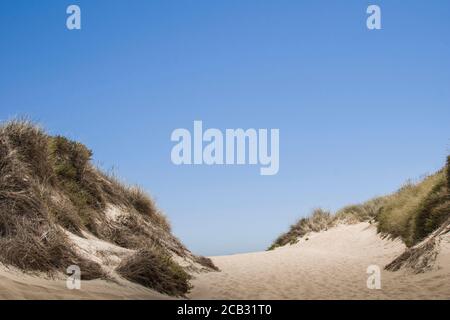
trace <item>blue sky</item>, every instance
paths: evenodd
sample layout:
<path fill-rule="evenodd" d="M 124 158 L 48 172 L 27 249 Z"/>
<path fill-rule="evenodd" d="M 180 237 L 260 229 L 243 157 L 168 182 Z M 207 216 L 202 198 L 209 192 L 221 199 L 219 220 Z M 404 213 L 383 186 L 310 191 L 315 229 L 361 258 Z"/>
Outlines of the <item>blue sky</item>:
<path fill-rule="evenodd" d="M 171 220 L 175 234 L 195 253 L 217 255 L 265 249 L 271 241 L 297 219 L 319 206 L 332 210 L 393 191 L 409 178 L 416 178 L 439 169 L 450 149 L 450 1 L 316 1 L 256 0 L 196 1 L 53 1 L 1 0 L 0 5 L 0 121 L 19 115 L 27 115 L 44 125 L 51 134 L 63 134 L 87 144 L 94 152 L 94 162 L 106 170 L 113 168 L 126 182 L 140 184 L 152 195 Z M 194 120 L 202 120 L 206 128 L 280 128 L 280 172 L 274 176 L 260 176 L 258 166 L 174 166 L 170 159 L 172 129 L 192 127 Z M 65 26 L 67 7 L 70 3 L 80 5 L 82 13 L 82 31 L 68 31 Z M 382 9 L 382 30 L 370 31 L 366 28 L 366 7 L 377 3 Z"/>

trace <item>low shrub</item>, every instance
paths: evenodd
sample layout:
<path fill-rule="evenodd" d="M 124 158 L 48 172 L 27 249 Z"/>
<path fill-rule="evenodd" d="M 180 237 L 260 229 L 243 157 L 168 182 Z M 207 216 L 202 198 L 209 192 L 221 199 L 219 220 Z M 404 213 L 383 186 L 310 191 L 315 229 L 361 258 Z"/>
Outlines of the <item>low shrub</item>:
<path fill-rule="evenodd" d="M 130 281 L 134 282 L 162 293 L 174 296 L 183 296 L 190 291 L 189 281 L 191 277 L 177 264 L 173 261 L 169 255 L 159 248 L 153 246 L 139 251 L 121 263 L 116 270 L 121 276 Z"/>
<path fill-rule="evenodd" d="M 210 258 L 202 256 L 196 256 L 195 259 L 196 262 L 205 267 L 212 270 L 216 271 L 220 271 L 219 269 L 213 262 Z"/>

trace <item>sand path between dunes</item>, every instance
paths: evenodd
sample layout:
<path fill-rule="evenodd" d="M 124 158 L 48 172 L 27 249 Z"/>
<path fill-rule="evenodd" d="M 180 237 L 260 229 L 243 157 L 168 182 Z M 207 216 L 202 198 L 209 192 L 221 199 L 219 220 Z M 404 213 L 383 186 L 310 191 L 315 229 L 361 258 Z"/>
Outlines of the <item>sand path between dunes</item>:
<path fill-rule="evenodd" d="M 405 271 L 391 272 L 383 270 L 384 266 L 404 251 L 405 247 L 400 241 L 384 240 L 376 233 L 376 228 L 368 223 L 361 223 L 353 225 L 342 225 L 323 232 L 308 235 L 308 240 L 302 238 L 299 243 L 282 247 L 272 251 L 212 257 L 214 262 L 223 272 L 200 274 L 193 282 L 194 287 L 189 297 L 193 299 L 359 299 L 450 299 L 450 234 L 444 236 L 437 262 L 438 269 L 422 274 L 413 274 Z M 368 265 L 378 265 L 381 269 L 381 290 L 369 290 L 366 283 L 369 275 L 366 273 Z"/>
<path fill-rule="evenodd" d="M 426 273 L 415 275 L 405 271 L 391 272 L 382 270 L 384 266 L 405 250 L 401 241 L 382 240 L 376 232 L 376 228 L 367 222 L 353 225 L 342 225 L 323 232 L 310 234 L 295 245 L 290 245 L 271 251 L 216 257 L 211 258 L 222 271 L 196 274 L 192 282 L 194 286 L 189 296 L 190 299 L 420 299 L 450 299 L 450 233 L 444 235 L 440 245 L 441 249 L 436 262 L 437 269 Z M 68 290 L 64 279 L 54 280 L 38 275 L 25 274 L 13 268 L 7 268 L 0 265 L 0 299 L 168 299 L 169 297 L 119 278 L 117 283 L 103 280 L 83 281 L 81 290 Z M 368 290 L 366 284 L 368 275 L 366 271 L 369 265 L 378 265 L 381 269 L 381 290 Z"/>

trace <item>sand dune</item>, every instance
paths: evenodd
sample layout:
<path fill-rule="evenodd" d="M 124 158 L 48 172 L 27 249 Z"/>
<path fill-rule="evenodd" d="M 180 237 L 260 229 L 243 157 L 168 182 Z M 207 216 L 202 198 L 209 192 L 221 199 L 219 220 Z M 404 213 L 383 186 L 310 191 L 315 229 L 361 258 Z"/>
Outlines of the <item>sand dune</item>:
<path fill-rule="evenodd" d="M 363 299 L 450 299 L 450 237 L 448 232 L 441 243 L 441 251 L 436 262 L 435 270 L 422 274 L 413 274 L 405 270 L 394 272 L 384 271 L 383 267 L 404 251 L 405 247 L 400 241 L 383 240 L 376 232 L 376 228 L 367 222 L 353 225 L 341 225 L 324 232 L 311 234 L 301 239 L 299 243 L 279 248 L 273 251 L 252 253 L 211 258 L 223 272 L 202 274 L 193 281 L 194 288 L 189 297 L 196 299 Z M 378 265 L 382 269 L 381 280 L 382 290 L 368 290 L 366 283 L 368 276 L 365 271 L 369 265 Z"/>
<path fill-rule="evenodd" d="M 295 245 L 290 245 L 271 251 L 216 257 L 212 258 L 222 272 L 197 273 L 192 283 L 194 287 L 189 295 L 189 299 L 450 299 L 450 233 L 444 235 L 440 244 L 440 251 L 433 270 L 422 274 L 414 274 L 407 270 L 392 272 L 383 270 L 384 266 L 402 253 L 405 248 L 401 242 L 384 239 L 377 235 L 375 226 L 365 223 L 352 225 L 341 225 L 324 232 L 308 234 Z M 116 282 L 100 280 L 84 281 L 81 290 L 67 290 L 64 278 L 56 279 L 45 278 L 41 275 L 26 275 L 12 268 L 0 267 L 0 299 L 165 299 L 170 297 L 118 278 Z M 367 276 L 366 271 L 369 265 L 378 265 L 382 269 L 381 282 L 382 290 L 369 290 L 366 285 Z"/>

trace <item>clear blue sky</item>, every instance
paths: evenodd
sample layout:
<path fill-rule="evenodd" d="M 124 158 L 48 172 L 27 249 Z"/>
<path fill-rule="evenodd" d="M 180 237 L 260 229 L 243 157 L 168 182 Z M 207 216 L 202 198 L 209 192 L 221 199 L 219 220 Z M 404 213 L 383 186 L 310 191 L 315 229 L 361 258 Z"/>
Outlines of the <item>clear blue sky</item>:
<path fill-rule="evenodd" d="M 62 134 L 81 141 L 94 150 L 94 161 L 104 169 L 113 168 L 126 182 L 139 184 L 152 194 L 171 220 L 175 234 L 195 253 L 215 255 L 264 249 L 295 220 L 319 205 L 331 210 L 396 190 L 405 180 L 440 169 L 450 148 L 450 1 L 316 1 L 284 0 L 106 1 L 43 1 L 1 0 L 0 5 L 0 121 L 27 114 L 54 134 Z M 177 128 L 191 128 L 194 120 L 203 120 L 204 126 L 219 128 L 280 128 L 280 170 L 277 176 L 260 176 L 258 168 L 250 166 L 174 166 L 170 160 L 170 133 Z M 379 4 L 382 10 L 382 31 L 369 31 L 366 27 L 366 9 L 369 4 Z M 65 24 L 68 4 L 78 4 L 82 11 L 82 31 L 67 31 Z"/>

